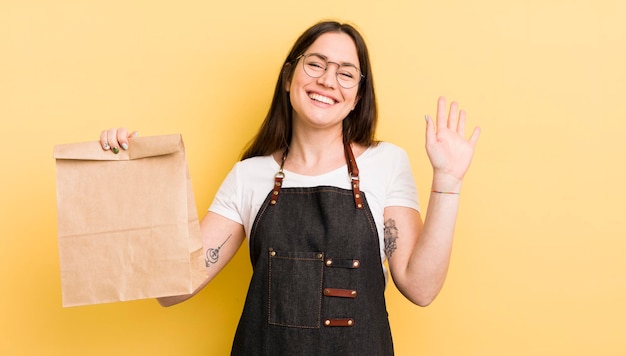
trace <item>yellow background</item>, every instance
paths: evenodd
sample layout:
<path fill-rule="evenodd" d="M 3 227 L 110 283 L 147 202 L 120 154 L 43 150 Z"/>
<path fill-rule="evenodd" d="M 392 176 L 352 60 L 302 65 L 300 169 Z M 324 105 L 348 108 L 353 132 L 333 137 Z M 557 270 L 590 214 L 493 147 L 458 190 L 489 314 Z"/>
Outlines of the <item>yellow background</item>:
<path fill-rule="evenodd" d="M 469 126 L 480 125 L 484 131 L 464 187 L 450 275 L 440 297 L 428 308 L 413 307 L 392 286 L 386 290 L 397 355 L 626 355 L 626 229 L 624 225 L 626 129 L 624 98 L 626 91 L 626 2 L 602 0 L 350 1 L 139 1 L 3 0 L 0 4 L 0 108 L 1 192 L 0 257 L 0 355 L 227 355 L 247 288 L 250 269 L 244 248 L 222 274 L 196 298 L 168 310 L 149 300 L 62 309 L 56 229 L 55 172 L 51 149 L 55 144 L 96 140 L 101 129 L 122 125 L 139 130 L 141 135 L 183 133 L 200 214 L 206 210 L 218 186 L 265 115 L 281 62 L 295 39 L 309 25 L 326 18 L 352 22 L 361 29 L 370 45 L 381 116 L 378 138 L 399 144 L 409 152 L 423 203 L 426 207 L 431 174 L 423 147 L 424 113 L 434 114 L 438 95 L 457 99 L 468 112 Z M 124 185 L 124 171 L 110 178 Z"/>

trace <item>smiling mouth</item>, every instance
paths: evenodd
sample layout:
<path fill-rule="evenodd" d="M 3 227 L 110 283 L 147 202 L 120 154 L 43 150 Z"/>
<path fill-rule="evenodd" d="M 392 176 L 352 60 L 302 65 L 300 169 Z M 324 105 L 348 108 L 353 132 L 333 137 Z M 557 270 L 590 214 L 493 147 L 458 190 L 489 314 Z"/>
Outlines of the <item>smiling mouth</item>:
<path fill-rule="evenodd" d="M 309 96 L 310 99 L 323 103 L 331 105 L 335 104 L 335 100 L 334 100 L 331 98 L 318 94 L 314 93 L 310 93 Z"/>

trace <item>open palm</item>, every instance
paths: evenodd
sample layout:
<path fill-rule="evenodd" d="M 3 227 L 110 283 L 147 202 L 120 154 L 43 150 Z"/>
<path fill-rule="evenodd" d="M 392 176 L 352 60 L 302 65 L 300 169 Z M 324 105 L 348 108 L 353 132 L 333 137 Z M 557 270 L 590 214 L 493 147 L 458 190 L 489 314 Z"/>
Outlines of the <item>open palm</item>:
<path fill-rule="evenodd" d="M 474 153 L 474 149 L 480 134 L 480 128 L 476 127 L 469 139 L 465 139 L 465 129 L 466 113 L 462 110 L 459 111 L 457 103 L 453 101 L 448 112 L 445 97 L 440 97 L 437 106 L 437 114 L 435 123 L 427 114 L 426 143 L 426 150 L 435 174 L 443 174 L 461 181 L 469 167 Z"/>

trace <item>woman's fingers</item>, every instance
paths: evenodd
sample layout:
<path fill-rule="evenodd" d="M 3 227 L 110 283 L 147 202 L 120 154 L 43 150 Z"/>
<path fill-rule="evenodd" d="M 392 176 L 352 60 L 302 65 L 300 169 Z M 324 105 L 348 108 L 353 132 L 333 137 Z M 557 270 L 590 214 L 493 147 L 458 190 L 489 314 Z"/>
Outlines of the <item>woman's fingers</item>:
<path fill-rule="evenodd" d="M 429 115 L 425 115 L 426 125 L 426 142 L 427 146 L 430 142 L 434 142 L 436 139 L 436 134 L 433 121 L 430 117 Z"/>
<path fill-rule="evenodd" d="M 117 141 L 122 149 L 127 150 L 128 150 L 128 137 L 129 137 L 127 129 L 123 128 L 119 128 L 117 131 Z"/>
<path fill-rule="evenodd" d="M 450 108 L 448 118 L 447 126 L 450 130 L 455 131 L 457 131 L 459 119 L 458 106 L 458 102 L 454 101 L 450 104 Z"/>
<path fill-rule="evenodd" d="M 475 128 L 470 138 L 469 139 L 469 143 L 473 146 L 471 147 L 475 147 L 479 138 L 481 131 L 480 127 L 475 127 Z"/>
<path fill-rule="evenodd" d="M 463 137 L 465 137 L 465 128 L 466 118 L 466 114 L 464 110 L 462 110 L 459 112 L 459 116 L 456 131 L 457 129 L 457 133 L 461 135 Z"/>
<path fill-rule="evenodd" d="M 447 115 L 446 98 L 442 96 L 438 98 L 437 109 L 437 131 L 441 130 L 447 126 L 447 118 L 446 120 Z"/>
<path fill-rule="evenodd" d="M 100 143 L 104 151 L 105 150 L 110 150 L 117 155 L 120 151 L 120 149 L 124 150 L 128 150 L 129 146 L 129 138 L 138 136 L 136 131 L 129 135 L 127 128 L 113 128 L 101 132 Z"/>
<path fill-rule="evenodd" d="M 445 128 L 458 133 L 463 137 L 465 133 L 466 111 L 460 110 L 457 101 L 452 101 L 448 110 L 445 97 L 441 96 L 438 100 L 437 107 L 437 118 L 436 127 L 438 132 Z"/>
<path fill-rule="evenodd" d="M 102 147 L 102 149 L 106 151 L 110 149 L 110 146 L 108 140 L 108 132 L 109 131 L 105 130 L 101 132 L 100 139 L 100 143 Z"/>
<path fill-rule="evenodd" d="M 118 129 L 114 128 L 110 128 L 107 133 L 107 137 L 108 143 L 112 152 L 116 154 L 119 153 L 119 149 L 120 145 L 117 138 L 118 137 L 117 133 Z"/>

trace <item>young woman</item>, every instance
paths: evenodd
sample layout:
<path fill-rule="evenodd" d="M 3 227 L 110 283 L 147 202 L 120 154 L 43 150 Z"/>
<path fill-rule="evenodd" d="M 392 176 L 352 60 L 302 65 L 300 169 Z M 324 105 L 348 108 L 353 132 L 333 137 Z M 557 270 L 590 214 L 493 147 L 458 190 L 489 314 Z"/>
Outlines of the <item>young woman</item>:
<path fill-rule="evenodd" d="M 432 190 L 425 223 L 420 214 L 416 188 L 406 153 L 395 145 L 374 140 L 377 112 L 369 55 L 363 38 L 351 25 L 323 21 L 311 27 L 297 40 L 282 67 L 270 109 L 256 137 L 222 184 L 201 225 L 208 277 L 201 289 L 230 261 L 247 235 L 254 272 L 232 349 L 232 355 L 335 354 L 364 355 L 393 355 L 393 347 L 384 296 L 387 273 L 382 264 L 387 258 L 394 283 L 407 299 L 420 306 L 430 304 L 442 287 L 448 268 L 462 180 L 470 164 L 479 134 L 478 128 L 465 140 L 465 114 L 454 101 L 448 110 L 444 97 L 438 100 L 436 121 L 426 116 L 426 149 L 433 168 Z M 128 132 L 124 129 L 112 129 L 101 133 L 101 143 L 104 150 L 128 149 Z M 195 295 L 160 298 L 158 302 L 167 307 Z"/>

